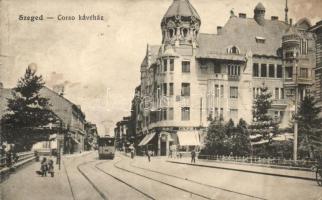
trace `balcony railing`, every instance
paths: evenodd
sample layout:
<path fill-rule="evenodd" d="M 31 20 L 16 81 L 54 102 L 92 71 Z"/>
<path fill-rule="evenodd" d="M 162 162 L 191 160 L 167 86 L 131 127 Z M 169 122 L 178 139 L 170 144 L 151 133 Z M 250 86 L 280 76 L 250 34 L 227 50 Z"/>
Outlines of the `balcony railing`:
<path fill-rule="evenodd" d="M 298 83 L 303 84 L 312 84 L 312 79 L 311 78 L 303 77 L 299 77 L 298 79 Z"/>
<path fill-rule="evenodd" d="M 272 102 L 273 105 L 287 105 L 288 104 L 288 100 L 286 99 L 273 99 Z"/>
<path fill-rule="evenodd" d="M 231 81 L 239 81 L 240 80 L 240 76 L 236 75 L 228 75 L 228 80 Z"/>

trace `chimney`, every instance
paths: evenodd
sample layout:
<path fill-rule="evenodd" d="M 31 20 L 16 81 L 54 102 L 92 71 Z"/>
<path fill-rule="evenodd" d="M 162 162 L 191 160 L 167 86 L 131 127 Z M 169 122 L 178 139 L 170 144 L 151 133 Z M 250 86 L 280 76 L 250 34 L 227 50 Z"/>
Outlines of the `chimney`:
<path fill-rule="evenodd" d="M 3 84 L 4 83 L 0 82 L 0 89 L 3 89 Z"/>
<path fill-rule="evenodd" d="M 217 35 L 221 35 L 222 33 L 222 26 L 217 26 Z"/>
<path fill-rule="evenodd" d="M 291 17 L 290 19 L 290 25 L 292 26 L 293 25 L 293 21 Z"/>
<path fill-rule="evenodd" d="M 271 20 L 273 21 L 277 21 L 278 20 L 278 16 L 271 16 Z"/>
<path fill-rule="evenodd" d="M 246 18 L 246 14 L 244 13 L 239 13 L 239 18 Z"/>

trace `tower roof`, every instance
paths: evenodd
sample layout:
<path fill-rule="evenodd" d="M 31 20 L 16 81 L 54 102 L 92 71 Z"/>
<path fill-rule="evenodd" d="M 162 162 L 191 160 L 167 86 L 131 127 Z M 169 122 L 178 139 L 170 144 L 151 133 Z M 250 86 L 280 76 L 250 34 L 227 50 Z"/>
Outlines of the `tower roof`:
<path fill-rule="evenodd" d="M 256 11 L 257 10 L 264 10 L 265 12 L 265 7 L 264 6 L 260 1 L 255 8 L 254 10 Z"/>
<path fill-rule="evenodd" d="M 200 16 L 199 15 L 195 9 L 188 0 L 174 0 L 172 4 L 168 9 L 163 18 L 175 17 L 176 16 L 191 17 L 195 17 L 195 18 L 200 20 Z"/>

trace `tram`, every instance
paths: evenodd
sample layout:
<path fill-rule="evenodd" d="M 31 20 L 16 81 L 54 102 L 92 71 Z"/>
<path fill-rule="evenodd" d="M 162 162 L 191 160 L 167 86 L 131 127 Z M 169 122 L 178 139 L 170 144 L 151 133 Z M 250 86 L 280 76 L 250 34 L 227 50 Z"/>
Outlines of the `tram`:
<path fill-rule="evenodd" d="M 114 137 L 106 136 L 100 136 L 102 137 L 98 137 L 98 151 L 99 159 L 114 159 L 116 147 L 115 146 L 115 139 Z"/>

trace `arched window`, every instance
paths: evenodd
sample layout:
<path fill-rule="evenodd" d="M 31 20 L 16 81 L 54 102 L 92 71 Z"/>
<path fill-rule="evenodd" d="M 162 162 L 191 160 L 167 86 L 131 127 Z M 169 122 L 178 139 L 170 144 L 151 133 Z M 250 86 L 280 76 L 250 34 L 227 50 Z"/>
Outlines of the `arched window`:
<path fill-rule="evenodd" d="M 183 37 L 185 37 L 185 39 L 188 35 L 188 29 L 187 28 L 183 28 L 182 33 L 183 33 Z"/>
<path fill-rule="evenodd" d="M 239 49 L 237 48 L 239 47 L 233 46 L 229 48 L 228 51 L 229 53 L 234 54 L 239 54 Z"/>
<path fill-rule="evenodd" d="M 174 35 L 174 30 L 173 29 L 169 29 L 169 36 L 171 39 Z"/>
<path fill-rule="evenodd" d="M 232 54 L 239 54 L 240 52 L 238 47 L 236 46 L 232 46 L 227 48 L 227 53 Z"/>

